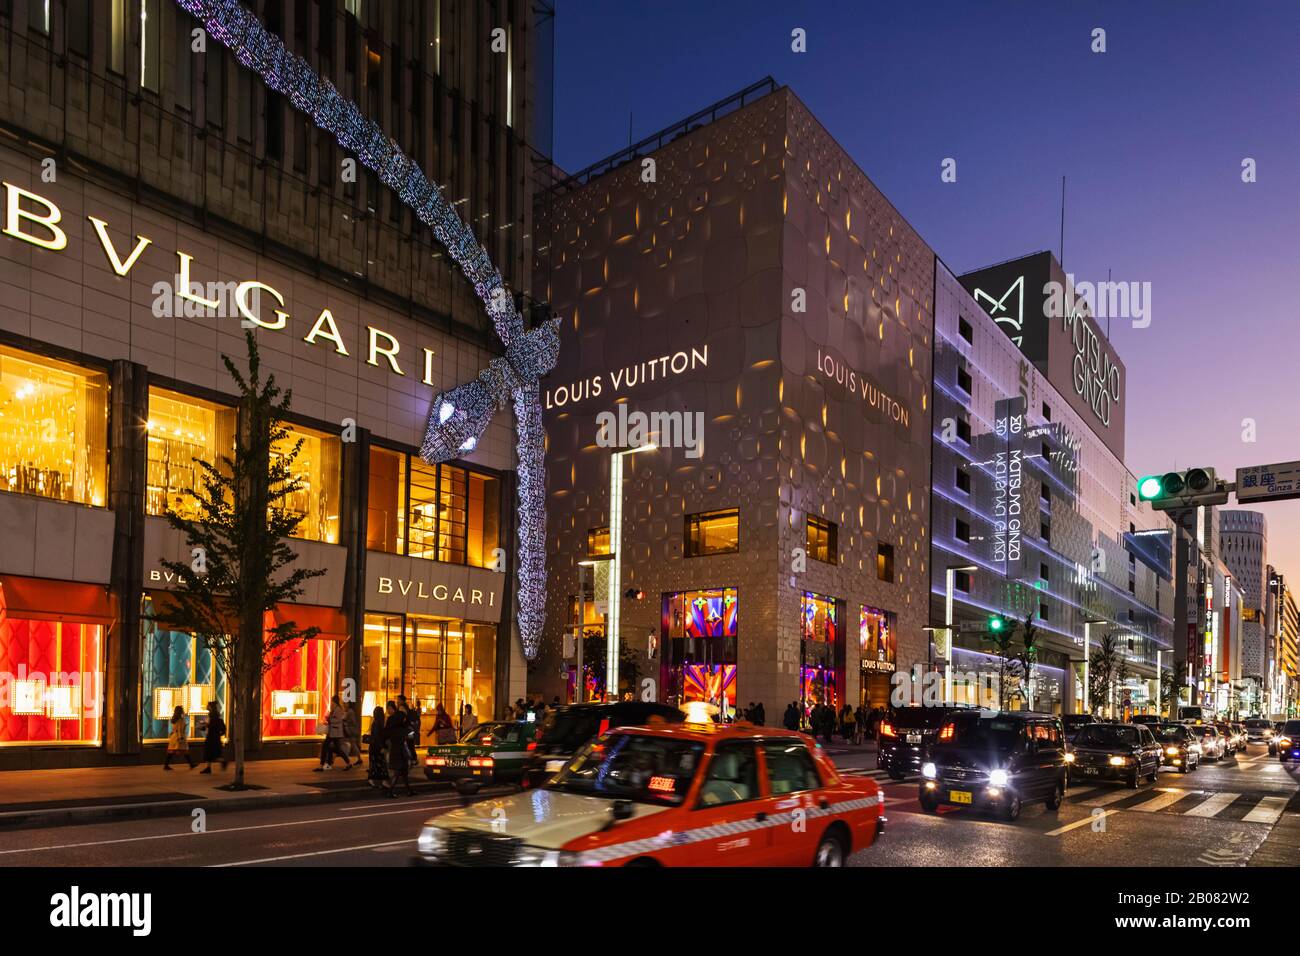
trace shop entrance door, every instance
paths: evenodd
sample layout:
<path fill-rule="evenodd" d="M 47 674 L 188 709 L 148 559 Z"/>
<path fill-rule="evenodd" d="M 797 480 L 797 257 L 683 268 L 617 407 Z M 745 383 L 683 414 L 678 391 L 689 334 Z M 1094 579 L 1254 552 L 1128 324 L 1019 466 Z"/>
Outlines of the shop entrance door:
<path fill-rule="evenodd" d="M 403 639 L 403 618 L 398 616 L 367 615 L 364 624 L 361 663 L 362 708 L 360 716 L 363 728 L 367 728 L 375 707 L 383 708 L 388 700 L 393 699 L 402 691 L 401 674 Z"/>

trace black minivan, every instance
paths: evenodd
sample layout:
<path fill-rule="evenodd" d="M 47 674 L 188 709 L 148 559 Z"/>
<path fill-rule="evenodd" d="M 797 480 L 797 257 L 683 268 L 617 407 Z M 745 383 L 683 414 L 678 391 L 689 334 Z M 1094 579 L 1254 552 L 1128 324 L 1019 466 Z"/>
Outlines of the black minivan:
<path fill-rule="evenodd" d="M 557 772 L 591 739 L 614 727 L 644 725 L 654 717 L 669 723 L 683 723 L 684 715 L 678 708 L 659 703 L 635 701 L 631 702 L 574 704 L 562 706 L 548 714 L 534 744 L 530 746 L 522 774 L 522 784 L 525 788 L 541 786 Z"/>
<path fill-rule="evenodd" d="M 1051 812 L 1059 808 L 1067 786 L 1066 744 L 1060 719 L 1054 715 L 1025 712 L 953 712 L 940 730 L 923 765 L 919 797 L 922 810 L 934 814 L 940 805 L 961 806 L 996 811 L 1008 822 L 1017 819 L 1025 801 L 1042 801 Z"/>
<path fill-rule="evenodd" d="M 927 750 L 934 741 L 953 708 L 914 706 L 897 708 L 881 721 L 878 737 L 877 768 L 886 771 L 893 780 L 902 780 L 909 773 L 919 773 Z"/>

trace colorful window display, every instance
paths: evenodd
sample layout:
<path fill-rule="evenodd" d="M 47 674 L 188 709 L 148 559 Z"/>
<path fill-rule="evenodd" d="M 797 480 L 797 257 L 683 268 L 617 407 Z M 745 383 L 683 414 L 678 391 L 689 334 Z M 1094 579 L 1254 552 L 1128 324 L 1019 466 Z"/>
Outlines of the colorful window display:
<path fill-rule="evenodd" d="M 299 489 L 285 496 L 278 504 L 283 510 L 302 519 L 292 537 L 337 544 L 338 533 L 341 462 L 341 443 L 338 437 L 295 426 L 287 428 L 287 435 L 272 446 L 272 457 L 287 456 L 301 441 L 293 466 L 293 477 L 298 480 Z"/>
<path fill-rule="evenodd" d="M 207 648 L 202 640 L 189 633 L 168 630 L 159 626 L 154 619 L 153 601 L 146 599 L 142 629 L 144 640 L 142 661 L 141 708 L 141 736 L 145 742 L 165 740 L 170 735 L 170 721 L 176 705 L 182 706 L 188 719 L 189 737 L 201 737 L 206 729 L 200 719 L 206 717 L 208 702 L 218 700 L 223 716 L 229 716 L 226 677 L 212 651 Z"/>
<path fill-rule="evenodd" d="M 100 745 L 102 736 L 104 636 L 111 613 L 102 587 L 7 577 L 0 578 L 0 746 L 65 744 Z M 43 610 L 62 605 L 61 612 Z"/>
<path fill-rule="evenodd" d="M 0 346 L 0 490 L 98 506 L 105 505 L 107 458 L 107 377 L 101 373 Z"/>
<path fill-rule="evenodd" d="M 337 671 L 337 641 L 329 638 L 317 638 L 285 650 L 278 661 L 263 677 L 262 692 L 262 739 L 281 739 L 320 736 L 316 729 L 328 713 L 331 698 L 335 692 Z"/>
<path fill-rule="evenodd" d="M 893 624 L 893 616 L 890 612 L 862 605 L 860 612 L 859 633 L 862 671 L 891 673 L 896 669 L 897 638 Z"/>
<path fill-rule="evenodd" d="M 845 649 L 843 623 L 845 603 L 834 598 L 804 591 L 801 607 L 801 699 L 806 714 L 816 705 L 823 704 L 838 708 L 844 697 L 844 675 Z"/>
<path fill-rule="evenodd" d="M 734 717 L 737 694 L 738 591 L 734 588 L 717 588 L 673 593 L 664 596 L 661 626 L 661 681 L 672 701 L 678 703 L 700 700 L 716 706 L 721 717 Z"/>

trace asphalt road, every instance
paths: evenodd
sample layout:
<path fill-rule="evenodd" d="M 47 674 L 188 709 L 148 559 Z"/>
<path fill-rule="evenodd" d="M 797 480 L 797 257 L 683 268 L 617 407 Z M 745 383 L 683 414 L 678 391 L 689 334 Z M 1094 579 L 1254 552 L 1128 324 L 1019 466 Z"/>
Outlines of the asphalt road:
<path fill-rule="evenodd" d="M 880 779 L 886 796 L 889 825 L 881 841 L 850 859 L 855 866 L 1243 866 L 1256 857 L 1284 814 L 1300 811 L 1300 769 L 1268 757 L 1263 747 L 1251 747 L 1250 753 L 1203 766 L 1194 774 L 1161 773 L 1159 781 L 1134 791 L 1113 783 L 1090 783 L 1073 786 L 1059 812 L 1027 806 L 1014 824 L 966 810 L 944 810 L 936 817 L 920 811 L 916 778 L 896 784 L 874 770 L 874 754 L 831 752 L 843 771 Z M 463 804 L 452 792 L 433 796 L 365 800 L 208 815 L 201 833 L 191 818 L 174 817 L 7 831 L 0 843 L 0 866 L 406 866 L 423 820 Z"/>

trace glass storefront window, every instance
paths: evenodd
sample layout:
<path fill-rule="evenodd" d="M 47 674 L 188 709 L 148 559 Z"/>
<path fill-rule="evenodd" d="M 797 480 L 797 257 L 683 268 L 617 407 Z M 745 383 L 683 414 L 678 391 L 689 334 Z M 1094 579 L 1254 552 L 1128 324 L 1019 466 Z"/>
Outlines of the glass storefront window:
<path fill-rule="evenodd" d="M 0 614 L 0 656 L 8 673 L 8 692 L 0 702 L 0 747 L 36 744 L 68 744 L 97 745 L 101 742 L 103 625 L 44 620 L 29 620 Z"/>
<path fill-rule="evenodd" d="M 495 477 L 446 464 L 434 466 L 412 457 L 409 467 L 409 491 L 408 556 L 488 568 L 494 563 L 500 539 L 500 481 Z"/>
<path fill-rule="evenodd" d="M 813 705 L 820 703 L 838 708 L 843 689 L 843 670 L 844 662 L 843 601 L 806 591 L 802 597 L 801 618 L 801 697 L 805 715 L 809 714 Z"/>
<path fill-rule="evenodd" d="M 862 605 L 860 612 L 860 645 L 862 669 L 876 671 L 894 671 L 896 662 L 896 635 L 892 623 L 893 615 L 889 612 Z"/>
<path fill-rule="evenodd" d="M 0 346 L 0 490 L 103 507 L 106 499 L 108 381 L 104 374 Z"/>
<path fill-rule="evenodd" d="M 367 549 L 401 555 L 405 549 L 405 521 L 406 455 L 373 446 L 369 454 Z"/>
<path fill-rule="evenodd" d="M 686 519 L 687 532 L 686 539 L 688 557 L 739 552 L 738 509 L 689 515 Z"/>
<path fill-rule="evenodd" d="M 176 706 L 183 706 L 188 720 L 188 735 L 192 738 L 202 737 L 207 727 L 201 720 L 206 717 L 208 702 L 218 700 L 223 719 L 229 718 L 225 676 L 211 651 L 194 635 L 160 628 L 154 621 L 153 601 L 146 601 L 142 624 L 144 645 L 142 663 L 141 700 L 141 735 L 144 742 L 166 740 L 170 733 L 170 720 Z"/>
<path fill-rule="evenodd" d="M 161 516 L 169 510 L 191 519 L 198 517 L 197 503 L 190 491 L 203 485 L 204 472 L 195 459 L 216 464 L 220 456 L 233 454 L 237 410 L 151 387 L 149 394 L 146 513 Z"/>
<path fill-rule="evenodd" d="M 717 706 L 719 717 L 728 718 L 735 716 L 737 685 L 738 590 L 734 588 L 718 588 L 664 595 L 661 627 L 663 642 L 663 678 L 670 699 L 678 703 L 699 700 Z"/>
<path fill-rule="evenodd" d="M 337 544 L 338 536 L 341 444 L 339 438 L 303 428 L 286 426 L 287 435 L 272 446 L 272 459 L 289 455 L 298 441 L 302 441 L 293 465 L 293 475 L 299 482 L 300 488 L 280 500 L 279 505 L 284 511 L 303 518 L 292 537 Z"/>
<path fill-rule="evenodd" d="M 335 691 L 336 666 L 338 642 L 325 638 L 317 638 L 286 650 L 275 664 L 263 677 L 262 694 L 262 739 L 317 737 L 316 726 L 327 718 L 331 698 Z"/>

